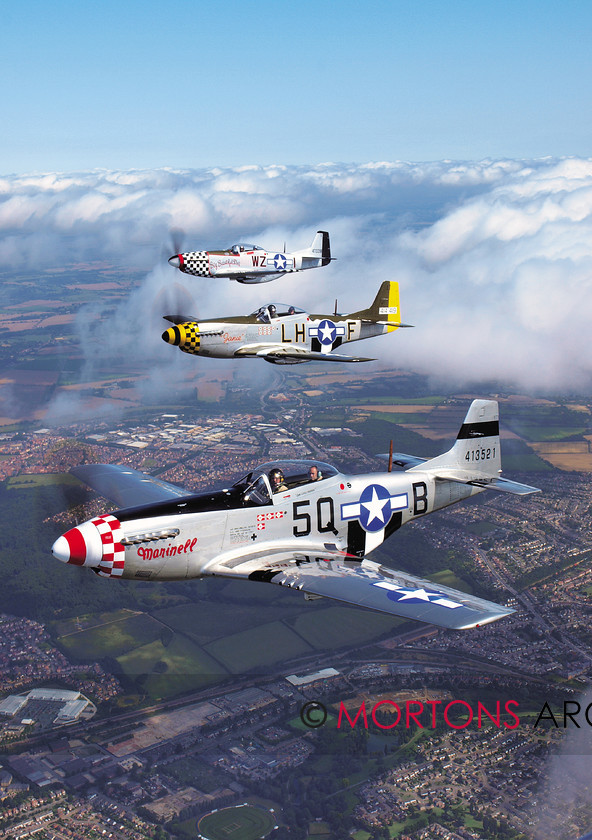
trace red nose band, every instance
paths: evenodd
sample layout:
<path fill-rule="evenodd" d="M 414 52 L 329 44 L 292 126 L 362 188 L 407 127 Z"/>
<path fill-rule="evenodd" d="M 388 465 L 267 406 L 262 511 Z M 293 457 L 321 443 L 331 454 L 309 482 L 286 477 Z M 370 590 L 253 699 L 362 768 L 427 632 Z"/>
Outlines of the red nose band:
<path fill-rule="evenodd" d="M 70 530 L 65 534 L 57 539 L 52 548 L 54 556 L 62 562 L 75 565 L 92 567 L 102 576 L 122 576 L 124 568 L 125 554 L 125 549 L 121 541 L 124 535 L 119 522 L 113 515 L 105 515 L 86 522 L 77 527 Z"/>
<path fill-rule="evenodd" d="M 68 563 L 76 565 L 84 565 L 87 553 L 86 543 L 83 535 L 79 528 L 73 528 L 64 535 L 65 540 L 67 541 L 70 552 Z"/>
<path fill-rule="evenodd" d="M 89 537 L 94 535 L 92 531 L 89 532 L 89 523 L 84 523 L 82 526 L 71 529 L 62 536 L 57 539 L 52 548 L 52 551 L 55 557 L 62 562 L 80 566 L 87 564 L 92 564 L 93 560 L 101 559 L 94 556 L 101 547 L 96 545 L 96 538 L 89 552 Z"/>

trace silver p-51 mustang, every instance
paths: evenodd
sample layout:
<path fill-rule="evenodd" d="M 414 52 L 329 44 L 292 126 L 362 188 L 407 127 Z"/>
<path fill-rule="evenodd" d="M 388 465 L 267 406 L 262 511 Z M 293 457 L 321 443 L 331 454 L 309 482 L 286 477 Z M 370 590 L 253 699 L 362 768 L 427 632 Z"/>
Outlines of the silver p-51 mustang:
<path fill-rule="evenodd" d="M 537 492 L 537 488 L 500 478 L 501 469 L 498 406 L 496 401 L 474 400 L 451 450 L 431 460 L 395 453 L 393 462 L 405 471 L 345 476 L 329 465 L 315 461 L 286 461 L 263 464 L 227 489 L 195 494 L 123 466 L 86 465 L 71 472 L 118 505 L 134 505 L 87 521 L 58 538 L 53 546 L 53 556 L 66 563 L 89 567 L 102 576 L 141 580 L 179 580 L 217 576 L 268 582 L 390 614 L 455 629 L 472 628 L 507 616 L 512 610 L 368 560 L 366 556 L 405 523 L 489 489 L 521 495 Z"/>
<path fill-rule="evenodd" d="M 187 274 L 202 277 L 210 277 L 234 279 L 241 283 L 257 283 L 268 282 L 287 273 L 324 266 L 332 261 L 328 231 L 318 231 L 309 248 L 291 253 L 285 252 L 269 252 L 263 248 L 252 244 L 238 243 L 225 250 L 195 251 L 175 254 L 168 259 L 169 264 Z"/>
<path fill-rule="evenodd" d="M 183 316 L 166 315 L 164 319 L 176 325 L 167 329 L 161 336 L 164 341 L 189 354 L 218 358 L 261 358 L 273 364 L 296 364 L 311 361 L 360 362 L 374 360 L 366 357 L 342 355 L 334 351 L 343 344 L 392 332 L 401 327 L 411 326 L 401 322 L 398 282 L 384 281 L 371 306 L 348 315 L 309 314 L 291 305 L 272 303 L 261 307 L 248 316 L 235 316 L 199 321 Z"/>

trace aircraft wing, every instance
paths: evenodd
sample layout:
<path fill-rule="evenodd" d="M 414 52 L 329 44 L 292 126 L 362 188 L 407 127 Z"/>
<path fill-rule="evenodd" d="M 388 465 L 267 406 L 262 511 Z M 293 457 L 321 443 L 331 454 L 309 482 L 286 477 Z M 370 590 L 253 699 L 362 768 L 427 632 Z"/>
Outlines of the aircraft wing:
<path fill-rule="evenodd" d="M 376 359 L 364 357 L 356 357 L 333 353 L 324 353 L 312 351 L 305 348 L 291 347 L 281 344 L 266 344 L 246 345 L 236 350 L 234 356 L 241 356 L 260 357 L 270 361 L 292 360 L 297 361 L 323 361 L 356 362 L 373 361 Z"/>
<path fill-rule="evenodd" d="M 176 325 L 192 322 L 196 323 L 200 320 L 198 318 L 193 316 L 177 315 L 162 315 L 163 319 L 167 321 Z"/>
<path fill-rule="evenodd" d="M 393 453 L 392 460 L 393 465 L 400 467 L 406 470 L 411 467 L 420 465 L 428 459 L 402 453 Z M 375 456 L 376 457 L 385 460 L 389 459 L 389 453 L 382 453 Z"/>
<path fill-rule="evenodd" d="M 366 559 L 361 560 L 336 549 L 307 554 L 296 551 L 280 551 L 271 548 L 260 552 L 250 552 L 242 560 L 237 557 L 226 562 L 219 562 L 207 570 L 212 574 L 272 583 L 295 589 L 311 595 L 329 598 L 407 619 L 412 619 L 451 629 L 470 629 L 502 618 L 511 614 L 513 610 L 403 572 L 396 571 Z"/>
<path fill-rule="evenodd" d="M 118 465 L 100 464 L 92 464 L 75 467 L 69 471 L 98 493 L 121 507 L 141 505 L 190 495 L 190 491 L 127 467 Z"/>

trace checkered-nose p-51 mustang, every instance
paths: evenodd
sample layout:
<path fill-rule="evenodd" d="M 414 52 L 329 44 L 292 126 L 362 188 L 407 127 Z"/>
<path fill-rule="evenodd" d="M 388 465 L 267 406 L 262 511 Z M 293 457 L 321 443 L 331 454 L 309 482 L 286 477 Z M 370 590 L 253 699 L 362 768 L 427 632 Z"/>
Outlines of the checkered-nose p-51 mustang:
<path fill-rule="evenodd" d="M 261 247 L 252 244 L 238 243 L 225 250 L 199 251 L 179 253 L 170 257 L 168 262 L 186 274 L 202 277 L 212 277 L 233 279 L 241 283 L 264 283 L 280 277 L 284 274 L 327 265 L 331 262 L 331 255 L 329 235 L 327 231 L 318 231 L 309 248 L 291 253 L 268 251 Z"/>
<path fill-rule="evenodd" d="M 513 610 L 371 561 L 366 557 L 402 525 L 488 489 L 523 495 L 538 489 L 501 478 L 500 444 L 497 402 L 476 399 L 472 404 L 451 450 L 431 460 L 400 454 L 391 457 L 403 471 L 348 476 L 319 461 L 281 461 L 264 464 L 223 490 L 195 494 L 123 466 L 85 465 L 71 471 L 95 490 L 124 508 L 89 520 L 58 538 L 52 547 L 54 556 L 65 563 L 89 567 L 101 576 L 139 580 L 183 580 L 213 576 L 272 583 L 302 591 L 309 597 L 326 597 L 385 613 L 456 629 L 472 628 L 507 616 Z"/>
<path fill-rule="evenodd" d="M 333 351 L 345 343 L 392 332 L 401 327 L 411 326 L 401 322 L 398 282 L 384 281 L 373 303 L 369 308 L 346 315 L 309 314 L 291 305 L 272 303 L 261 307 L 250 315 L 200 321 L 189 319 L 185 316 L 163 316 L 174 325 L 162 333 L 162 339 L 186 353 L 217 358 L 261 358 L 273 364 L 296 364 L 309 361 L 360 362 L 373 360 L 366 357 L 344 355 Z"/>

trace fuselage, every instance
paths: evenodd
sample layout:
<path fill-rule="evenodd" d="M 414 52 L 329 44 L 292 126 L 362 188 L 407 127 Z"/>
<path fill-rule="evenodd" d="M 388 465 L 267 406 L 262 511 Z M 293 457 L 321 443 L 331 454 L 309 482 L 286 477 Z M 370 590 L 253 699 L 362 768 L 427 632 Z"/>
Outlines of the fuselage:
<path fill-rule="evenodd" d="M 56 541 L 52 551 L 58 559 L 72 564 L 89 566 L 103 576 L 142 580 L 182 580 L 216 574 L 216 568 L 223 563 L 226 575 L 231 574 L 236 560 L 236 577 L 247 577 L 261 566 L 261 551 L 272 553 L 296 550 L 306 555 L 330 549 L 359 557 L 365 557 L 405 523 L 482 491 L 479 487 L 437 480 L 428 472 L 416 471 L 347 476 L 320 462 L 279 462 L 285 476 L 285 488 L 273 492 L 269 477 L 277 465 L 267 463 L 232 487 L 219 491 L 188 496 L 135 508 L 126 508 L 89 521 L 68 532 Z M 307 471 L 311 465 L 317 466 L 319 480 L 310 480 Z M 249 554 L 257 555 L 251 568 L 248 562 Z"/>
<path fill-rule="evenodd" d="M 279 252 L 269 252 L 256 246 L 238 245 L 226 250 L 214 251 L 195 251 L 178 254 L 168 260 L 170 264 L 187 274 L 200 277 L 212 277 L 234 279 L 241 279 L 245 282 L 267 282 L 284 274 L 322 266 L 324 262 L 321 256 L 317 257 Z"/>
<path fill-rule="evenodd" d="M 264 348 L 271 345 L 278 345 L 289 348 L 302 348 L 315 352 L 329 354 L 343 344 L 392 332 L 395 327 L 376 323 L 366 323 L 359 319 L 336 315 L 309 314 L 300 312 L 265 318 L 256 315 L 230 317 L 223 320 L 210 320 L 180 324 L 165 331 L 162 337 L 168 343 L 178 346 L 182 351 L 190 354 L 220 358 L 233 358 L 250 355 L 244 348 Z"/>

